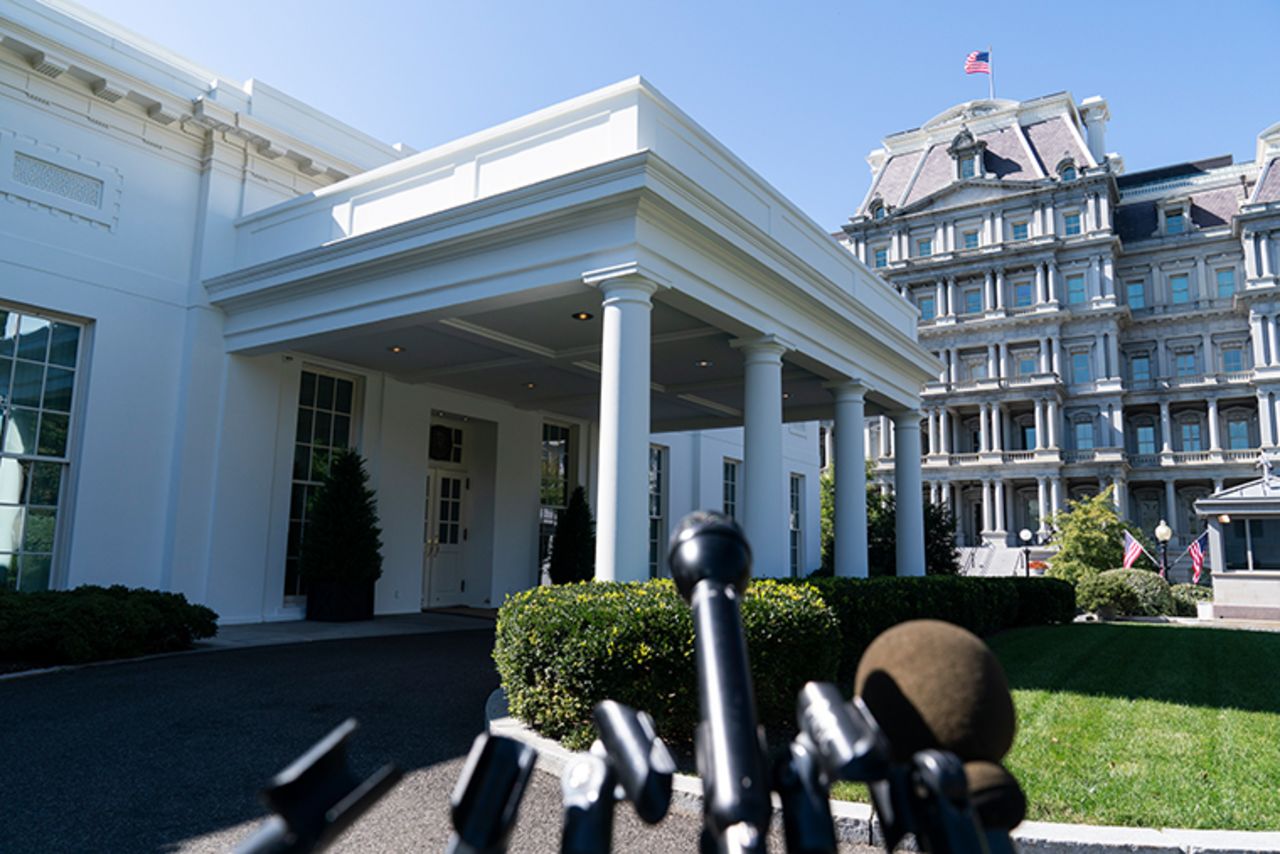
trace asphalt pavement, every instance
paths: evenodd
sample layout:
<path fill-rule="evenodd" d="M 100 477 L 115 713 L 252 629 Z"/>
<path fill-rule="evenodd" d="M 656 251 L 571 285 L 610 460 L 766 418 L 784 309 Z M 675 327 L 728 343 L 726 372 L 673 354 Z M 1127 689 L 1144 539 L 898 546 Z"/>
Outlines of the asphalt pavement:
<path fill-rule="evenodd" d="M 0 682 L 0 852 L 228 851 L 266 815 L 256 791 L 274 774 L 345 718 L 355 716 L 362 725 L 349 746 L 355 772 L 367 775 L 385 761 L 396 761 L 406 778 L 333 848 L 345 852 L 442 851 L 449 835 L 448 797 L 473 739 L 483 726 L 483 703 L 498 681 L 490 656 L 492 628 L 482 630 L 317 642 L 185 655 L 68 670 Z M 643 826 L 626 805 L 620 807 L 615 827 L 616 852 L 696 852 L 698 817 L 674 812 L 658 827 Z M 514 852 L 557 852 L 560 812 L 558 781 L 546 774 L 535 773 L 510 850 Z M 776 834 L 772 850 L 784 850 Z"/>

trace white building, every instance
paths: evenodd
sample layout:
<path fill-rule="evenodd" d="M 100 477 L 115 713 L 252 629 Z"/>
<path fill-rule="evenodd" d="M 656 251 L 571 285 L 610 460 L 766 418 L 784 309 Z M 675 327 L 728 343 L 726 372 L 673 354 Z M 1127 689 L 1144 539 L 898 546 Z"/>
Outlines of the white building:
<path fill-rule="evenodd" d="M 235 622 L 293 618 L 301 613 L 295 561 L 308 495 L 335 448 L 356 447 L 367 458 L 383 527 L 384 570 L 375 599 L 380 614 L 450 603 L 491 604 L 538 581 L 543 520 L 575 482 L 587 485 L 597 520 L 599 577 L 648 578 L 670 527 L 686 510 L 731 502 L 753 542 L 759 575 L 805 573 L 818 565 L 817 419 L 835 418 L 837 454 L 863 458 L 863 416 L 886 415 L 899 423 L 898 492 L 920 497 L 919 390 L 940 366 L 916 341 L 916 310 L 650 85 L 635 78 L 423 153 L 383 144 L 255 80 L 239 85 L 189 63 L 70 4 L 11 0 L 0 8 L 0 404 L 0 578 L 22 589 L 115 583 L 179 591 Z M 839 572 L 866 572 L 864 471 L 856 465 L 838 483 Z M 923 572 L 922 512 L 920 500 L 900 503 L 900 571 Z"/>

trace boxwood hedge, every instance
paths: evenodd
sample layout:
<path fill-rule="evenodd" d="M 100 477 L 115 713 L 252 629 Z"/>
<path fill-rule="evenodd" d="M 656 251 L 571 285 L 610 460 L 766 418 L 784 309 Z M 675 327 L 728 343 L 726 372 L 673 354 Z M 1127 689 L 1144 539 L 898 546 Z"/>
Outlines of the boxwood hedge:
<path fill-rule="evenodd" d="M 1201 601 L 1213 601 L 1212 587 L 1186 583 L 1170 586 L 1170 590 L 1174 604 L 1176 616 L 1187 617 L 1195 617 L 1198 613 L 1197 603 Z"/>
<path fill-rule="evenodd" d="M 194 640 L 215 635 L 217 614 L 209 608 L 188 603 L 183 595 L 143 589 L 129 589 L 119 585 L 110 587 L 84 586 L 70 590 L 23 593 L 0 592 L 0 662 L 10 666 L 47 666 L 136 656 L 189 648 Z"/>
<path fill-rule="evenodd" d="M 691 612 L 668 579 L 639 583 L 592 582 L 530 589 L 509 597 L 499 611 L 494 656 L 511 712 L 540 732 L 580 749 L 592 741 L 591 709 L 601 700 L 613 699 L 651 713 L 662 736 L 678 744 L 689 742 L 699 716 Z M 833 680 L 840 648 L 838 622 L 813 587 L 756 579 L 743 599 L 742 611 L 760 720 L 767 726 L 789 726 L 793 720 L 795 697 L 805 681 Z"/>

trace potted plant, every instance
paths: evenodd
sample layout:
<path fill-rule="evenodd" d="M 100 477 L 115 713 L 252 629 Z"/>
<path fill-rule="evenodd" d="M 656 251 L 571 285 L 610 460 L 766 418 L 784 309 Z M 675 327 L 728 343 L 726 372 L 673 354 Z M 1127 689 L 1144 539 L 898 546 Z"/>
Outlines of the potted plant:
<path fill-rule="evenodd" d="M 348 450 L 338 453 L 332 460 L 328 474 L 309 507 L 301 550 L 300 571 L 306 587 L 308 621 L 350 621 L 368 619 L 373 617 L 375 581 L 381 576 L 381 541 L 373 491 L 369 489 L 363 460 L 357 453 Z"/>
<path fill-rule="evenodd" d="M 551 541 L 548 572 L 553 585 L 593 580 L 594 576 L 595 552 L 594 522 L 583 487 L 579 486 L 574 489 L 564 510 L 560 511 Z"/>

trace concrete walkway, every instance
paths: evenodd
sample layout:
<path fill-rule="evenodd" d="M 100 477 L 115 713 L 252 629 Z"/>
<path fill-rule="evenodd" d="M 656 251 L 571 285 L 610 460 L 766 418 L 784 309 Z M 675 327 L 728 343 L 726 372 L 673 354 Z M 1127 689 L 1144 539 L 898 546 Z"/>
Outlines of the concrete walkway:
<path fill-rule="evenodd" d="M 497 612 L 477 609 L 451 609 L 375 617 L 371 620 L 335 623 L 317 622 L 302 620 L 220 626 L 216 637 L 194 644 L 196 650 L 255 647 L 308 642 L 488 629 L 492 628 Z"/>

